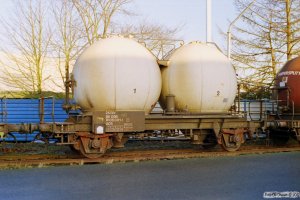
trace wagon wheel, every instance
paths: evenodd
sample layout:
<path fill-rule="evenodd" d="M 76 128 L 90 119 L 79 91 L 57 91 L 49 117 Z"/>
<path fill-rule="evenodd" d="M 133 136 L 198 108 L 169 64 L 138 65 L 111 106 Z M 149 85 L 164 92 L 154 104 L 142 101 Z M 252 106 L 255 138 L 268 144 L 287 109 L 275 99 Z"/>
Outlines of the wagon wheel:
<path fill-rule="evenodd" d="M 84 138 L 84 139 L 81 138 L 79 142 L 79 152 L 85 157 L 90 159 L 94 159 L 99 158 L 103 156 L 105 152 L 99 152 L 99 150 L 92 147 L 92 140 L 88 138 Z M 85 145 L 83 144 L 86 143 Z"/>
<path fill-rule="evenodd" d="M 6 133 L 8 134 L 4 134 L 0 136 L 0 143 L 4 142 L 3 143 L 9 142 L 12 143 L 17 143 L 17 140 L 15 136 L 11 133 Z"/>
<path fill-rule="evenodd" d="M 221 137 L 221 147 L 225 150 L 231 152 L 236 151 L 241 147 L 242 141 L 242 140 L 238 134 L 222 134 Z"/>

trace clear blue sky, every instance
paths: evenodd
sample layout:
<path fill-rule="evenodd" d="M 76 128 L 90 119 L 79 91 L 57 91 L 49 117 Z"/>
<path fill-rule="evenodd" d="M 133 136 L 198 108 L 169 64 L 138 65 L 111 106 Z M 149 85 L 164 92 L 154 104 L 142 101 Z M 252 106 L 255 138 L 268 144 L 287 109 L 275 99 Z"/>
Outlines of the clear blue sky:
<path fill-rule="evenodd" d="M 134 0 L 130 8 L 133 12 L 138 14 L 137 21 L 144 19 L 154 23 L 157 23 L 171 27 L 175 27 L 179 25 L 183 25 L 181 31 L 178 36 L 185 40 L 187 42 L 196 40 L 201 41 L 206 41 L 206 0 Z M 219 33 L 219 28 L 225 32 L 227 31 L 229 21 L 232 21 L 238 14 L 235 9 L 233 3 L 234 0 L 212 0 L 212 31 L 213 33 L 212 38 L 219 46 L 224 47 L 226 43 Z M 0 17 L 4 18 L 9 16 L 9 12 L 14 8 L 11 3 L 17 0 L 0 0 Z"/>
<path fill-rule="evenodd" d="M 179 35 L 187 42 L 197 40 L 202 41 L 206 41 L 206 0 L 135 0 L 134 5 L 133 3 L 134 12 L 139 13 L 141 18 L 145 18 L 150 21 L 171 27 L 175 27 L 179 25 L 184 25 L 182 30 Z M 219 33 L 219 28 L 225 32 L 227 32 L 229 21 L 231 21 L 236 17 L 238 13 L 236 11 L 232 0 L 212 0 L 212 37 L 213 41 L 217 43 L 221 46 L 224 46 L 225 42 L 222 38 Z"/>

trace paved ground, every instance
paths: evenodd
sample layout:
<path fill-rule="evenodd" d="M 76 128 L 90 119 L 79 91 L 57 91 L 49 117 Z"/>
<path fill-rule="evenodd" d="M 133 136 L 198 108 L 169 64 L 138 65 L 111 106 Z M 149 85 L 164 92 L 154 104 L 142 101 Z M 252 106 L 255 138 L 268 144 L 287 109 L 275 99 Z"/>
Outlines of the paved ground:
<path fill-rule="evenodd" d="M 79 199 L 96 200 L 105 199 L 128 199 L 132 200 L 145 199 L 184 199 L 262 199 L 262 196 L 265 191 L 300 191 L 300 152 L 284 153 L 258 155 L 251 155 L 232 157 L 224 157 L 192 159 L 165 161 L 133 163 L 105 165 L 92 165 L 68 167 L 58 167 L 37 169 L 11 170 L 0 171 L 0 199 L 10 200 L 11 199 L 40 200 L 44 199 L 51 200 L 70 199 L 74 200 Z"/>

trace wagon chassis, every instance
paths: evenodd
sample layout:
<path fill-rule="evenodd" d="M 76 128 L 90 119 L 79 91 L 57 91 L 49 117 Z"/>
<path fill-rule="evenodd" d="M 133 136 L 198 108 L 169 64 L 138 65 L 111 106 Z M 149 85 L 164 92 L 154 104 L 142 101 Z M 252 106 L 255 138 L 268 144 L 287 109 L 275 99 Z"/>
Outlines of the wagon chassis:
<path fill-rule="evenodd" d="M 42 136 L 56 138 L 59 145 L 71 145 L 75 150 L 79 151 L 85 156 L 91 158 L 96 158 L 102 155 L 112 147 L 124 147 L 124 143 L 132 136 L 143 136 L 157 132 L 163 132 L 166 136 L 175 130 L 180 131 L 185 137 L 190 139 L 193 144 L 212 146 L 219 144 L 227 151 L 234 151 L 238 149 L 244 141 L 244 134 L 248 134 L 250 138 L 255 131 L 264 126 L 264 122 L 252 122 L 248 121 L 241 115 L 227 113 L 216 115 L 204 114 L 206 115 L 184 114 L 155 114 L 145 115 L 144 112 L 136 111 L 123 111 L 119 112 L 113 111 L 108 111 L 104 112 L 97 112 L 80 115 L 72 116 L 65 122 L 60 123 L 54 122 L 46 122 L 23 124 L 0 124 L 0 132 L 7 134 L 12 132 L 31 133 L 38 130 Z M 209 136 L 215 138 L 215 144 L 206 144 L 205 139 Z"/>

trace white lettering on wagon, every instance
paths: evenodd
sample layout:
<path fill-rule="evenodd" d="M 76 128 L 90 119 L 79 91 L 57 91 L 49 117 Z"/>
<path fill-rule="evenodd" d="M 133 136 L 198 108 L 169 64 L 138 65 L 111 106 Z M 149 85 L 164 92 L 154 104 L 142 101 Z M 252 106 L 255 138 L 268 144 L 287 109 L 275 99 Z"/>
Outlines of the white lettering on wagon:
<path fill-rule="evenodd" d="M 300 71 L 283 71 L 285 72 L 281 72 L 280 71 L 279 76 L 288 76 L 292 75 L 296 76 L 300 76 Z"/>

